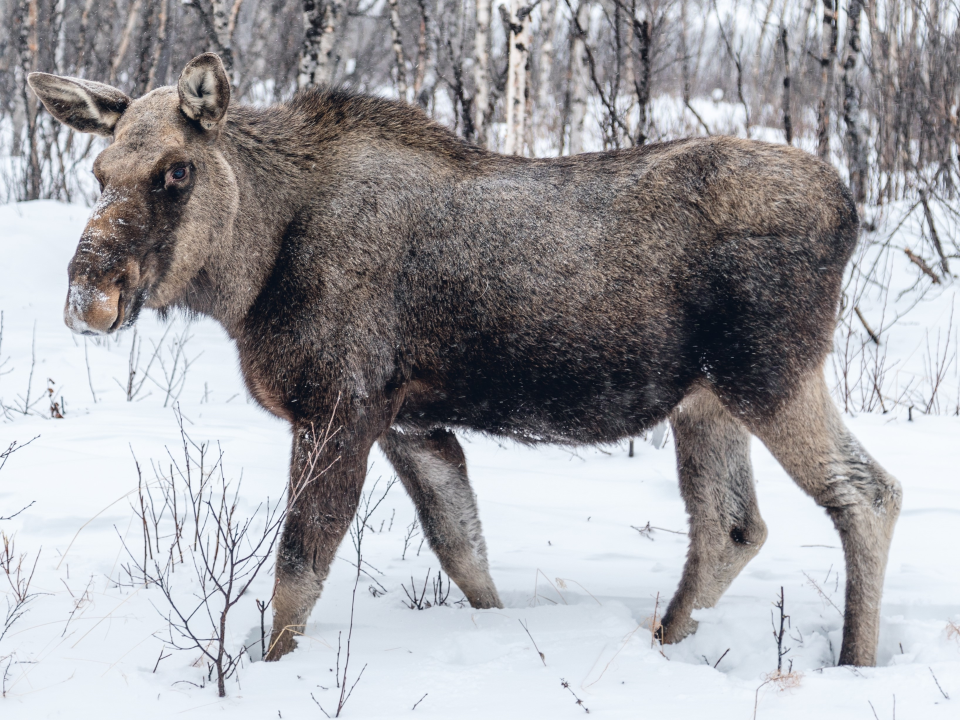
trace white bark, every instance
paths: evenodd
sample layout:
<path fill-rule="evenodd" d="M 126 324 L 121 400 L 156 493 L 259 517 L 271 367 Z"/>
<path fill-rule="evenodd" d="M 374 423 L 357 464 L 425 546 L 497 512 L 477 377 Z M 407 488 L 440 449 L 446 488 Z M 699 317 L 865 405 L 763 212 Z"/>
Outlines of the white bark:
<path fill-rule="evenodd" d="M 390 11 L 390 19 L 392 48 L 395 56 L 396 64 L 396 83 L 400 100 L 407 101 L 407 81 L 405 61 L 400 30 L 401 23 L 400 18 L 398 0 L 388 0 Z"/>
<path fill-rule="evenodd" d="M 553 40 L 557 3 L 550 0 L 541 0 L 539 7 L 541 15 L 540 30 L 542 40 L 539 61 L 538 88 L 538 104 L 542 115 L 551 103 L 550 90 L 550 79 L 552 71 L 554 48 Z"/>
<path fill-rule="evenodd" d="M 219 47 L 219 52 L 229 75 L 233 76 L 234 56 L 233 58 L 232 40 L 237 17 L 243 0 L 212 0 L 213 18 L 213 27 Z"/>
<path fill-rule="evenodd" d="M 476 0 L 476 24 L 474 58 L 474 75 L 475 89 L 474 104 L 475 118 L 474 123 L 478 142 L 482 145 L 486 145 L 486 126 L 490 96 L 489 91 L 490 80 L 489 69 L 489 51 L 490 35 L 489 35 L 492 0 Z"/>
<path fill-rule="evenodd" d="M 126 24 L 118 47 L 112 62 L 109 84 L 116 84 L 118 72 L 128 50 L 133 30 L 140 13 L 142 0 L 134 0 L 129 9 Z"/>
<path fill-rule="evenodd" d="M 418 0 L 421 17 L 416 70 L 414 80 L 414 94 L 417 102 L 424 110 L 428 109 L 432 100 L 438 79 L 437 70 L 437 61 L 440 51 L 439 27 L 432 16 L 432 10 L 429 0 Z M 436 8 L 436 16 L 441 19 L 444 14 L 443 2 L 438 2 Z"/>
<path fill-rule="evenodd" d="M 318 85 L 328 84 L 332 81 L 336 60 L 334 54 L 337 32 L 344 9 L 345 0 L 303 0 L 303 19 L 305 34 L 302 49 L 298 80 L 298 87 L 303 88 L 314 87 Z"/>
<path fill-rule="evenodd" d="M 584 151 L 584 130 L 587 107 L 587 86 L 589 81 L 587 62 L 585 58 L 585 38 L 576 34 L 575 26 L 572 22 L 573 41 L 571 49 L 570 106 L 570 135 L 569 148 L 570 154 L 578 154 Z M 577 19 L 584 32 L 589 35 L 590 31 L 591 16 L 589 4 L 581 1 L 577 9 Z"/>
<path fill-rule="evenodd" d="M 230 11 L 232 4 L 229 0 L 212 0 L 213 18 L 214 31 L 221 46 L 225 48 L 231 45 L 228 34 L 230 15 Z"/>
<path fill-rule="evenodd" d="M 531 39 L 531 24 L 530 13 L 524 0 L 510 0 L 510 30 L 508 63 L 505 153 L 515 155 L 522 155 L 524 151 L 524 133 L 527 104 L 527 70 Z"/>

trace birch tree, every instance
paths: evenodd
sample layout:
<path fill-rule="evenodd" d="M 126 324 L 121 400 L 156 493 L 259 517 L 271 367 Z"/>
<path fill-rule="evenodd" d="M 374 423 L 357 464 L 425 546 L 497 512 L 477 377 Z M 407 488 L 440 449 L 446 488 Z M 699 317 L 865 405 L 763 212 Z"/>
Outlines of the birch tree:
<path fill-rule="evenodd" d="M 235 58 L 233 51 L 233 38 L 237 21 L 242 4 L 242 0 L 183 0 L 183 5 L 193 8 L 199 17 L 212 48 L 221 58 L 228 75 L 235 84 L 234 73 Z M 121 57 L 118 51 L 118 63 Z"/>
<path fill-rule="evenodd" d="M 407 81 L 405 60 L 402 42 L 401 29 L 401 21 L 398 0 L 388 0 L 390 12 L 391 44 L 395 59 L 395 81 L 399 97 L 402 101 L 407 101 Z"/>
<path fill-rule="evenodd" d="M 298 87 L 307 88 L 330 84 L 333 78 L 336 62 L 334 54 L 337 33 L 345 7 L 345 0 L 302 0 L 303 14 L 304 37 L 299 68 Z"/>
<path fill-rule="evenodd" d="M 843 111 L 846 128 L 845 143 L 848 165 L 850 186 L 855 200 L 860 204 L 865 198 L 865 165 L 859 128 L 859 117 L 860 113 L 859 96 L 855 75 L 857 60 L 860 53 L 860 22 L 863 6 L 863 0 L 849 0 L 847 11 L 847 22 L 843 66 Z"/>
<path fill-rule="evenodd" d="M 475 118 L 474 125 L 479 144 L 486 145 L 486 134 L 490 100 L 490 75 L 489 68 L 490 24 L 492 4 L 492 0 L 476 0 L 476 27 L 474 41 L 474 76 L 475 92 L 474 99 Z"/>
<path fill-rule="evenodd" d="M 437 63 L 439 51 L 438 24 L 431 12 L 430 0 L 417 0 L 420 13 L 420 27 L 418 37 L 417 59 L 414 76 L 414 95 L 417 103 L 425 110 L 429 107 L 437 82 Z M 443 14 L 443 2 L 437 2 L 437 18 L 441 18 Z"/>
<path fill-rule="evenodd" d="M 37 0 L 18 0 L 14 18 L 19 63 L 24 79 L 29 73 L 37 70 L 39 9 Z M 36 98 L 23 81 L 22 90 L 23 101 L 26 111 L 27 147 L 28 161 L 24 167 L 23 190 L 22 200 L 37 200 L 41 195 L 41 172 L 38 148 L 38 103 Z"/>
<path fill-rule="evenodd" d="M 538 66 L 537 99 L 536 107 L 539 124 L 543 125 L 552 123 L 554 105 L 551 92 L 551 83 L 553 64 L 554 46 L 553 42 L 557 4 L 554 0 L 540 0 L 540 26 L 541 42 Z"/>
<path fill-rule="evenodd" d="M 589 75 L 586 59 L 585 35 L 590 33 L 591 14 L 587 2 L 579 2 L 576 12 L 577 23 L 571 23 L 570 88 L 570 113 L 569 154 L 578 154 L 584 151 L 584 133 L 588 99 L 587 94 Z M 584 33 L 577 32 L 577 26 L 584 29 Z"/>
<path fill-rule="evenodd" d="M 233 36 L 238 14 L 242 4 L 242 0 L 212 0 L 213 10 L 213 25 L 220 50 L 220 54 L 228 74 L 232 74 L 234 69 Z"/>
<path fill-rule="evenodd" d="M 522 155 L 524 150 L 524 131 L 527 112 L 527 80 L 531 38 L 531 18 L 532 6 L 527 6 L 523 0 L 510 0 L 509 15 L 509 31 L 506 123 L 505 154 Z"/>
<path fill-rule="evenodd" d="M 823 0 L 823 12 L 821 46 L 821 90 L 818 107 L 818 124 L 817 129 L 818 155 L 822 160 L 827 160 L 829 156 L 829 142 L 831 102 L 834 86 L 835 59 L 837 54 L 838 33 L 837 12 L 837 0 Z"/>

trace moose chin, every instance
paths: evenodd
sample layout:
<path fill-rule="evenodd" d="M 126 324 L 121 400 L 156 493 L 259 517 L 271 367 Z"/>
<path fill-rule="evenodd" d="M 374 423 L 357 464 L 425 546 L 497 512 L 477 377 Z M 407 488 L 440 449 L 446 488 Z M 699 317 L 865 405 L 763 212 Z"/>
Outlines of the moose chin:
<path fill-rule="evenodd" d="M 246 385 L 261 405 L 293 426 L 292 478 L 300 482 L 278 549 L 270 660 L 293 650 L 326 579 L 335 552 L 355 515 L 372 445 L 378 442 L 414 502 L 425 533 L 444 570 L 476 608 L 500 607 L 457 430 L 478 431 L 530 443 L 610 444 L 669 419 L 675 434 L 680 487 L 690 519 L 690 547 L 683 575 L 658 631 L 661 642 L 675 643 L 696 629 L 692 609 L 713 606 L 766 539 L 750 464 L 750 434 L 756 435 L 803 490 L 828 512 L 842 539 L 847 573 L 841 664 L 875 664 L 882 587 L 889 546 L 901 504 L 901 487 L 860 445 L 845 426 L 827 391 L 822 366 L 830 349 L 844 270 L 858 239 L 858 216 L 850 194 L 832 168 L 795 148 L 717 136 L 553 159 L 511 158 L 473 146 L 404 103 L 330 89 L 299 92 L 291 101 L 260 109 L 230 102 L 231 86 L 218 56 L 204 53 L 186 65 L 176 87 L 161 87 L 136 100 L 105 84 L 34 72 L 29 84 L 56 119 L 79 131 L 112 138 L 93 166 L 103 192 L 70 263 L 65 322 L 76 332 L 105 334 L 133 324 L 141 308 L 185 310 L 215 318 L 236 344 Z M 314 427 L 338 428 L 331 442 L 320 442 Z"/>

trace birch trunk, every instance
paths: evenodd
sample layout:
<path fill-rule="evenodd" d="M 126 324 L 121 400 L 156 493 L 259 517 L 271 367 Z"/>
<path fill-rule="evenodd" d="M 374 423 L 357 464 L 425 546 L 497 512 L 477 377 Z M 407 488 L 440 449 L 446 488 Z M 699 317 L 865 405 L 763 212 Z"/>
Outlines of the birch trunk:
<path fill-rule="evenodd" d="M 818 156 L 825 161 L 829 159 L 829 141 L 831 101 L 834 89 L 834 83 L 835 61 L 837 53 L 838 31 L 836 4 L 837 0 L 823 0 L 822 43 L 820 63 L 821 63 L 821 91 L 818 108 Z"/>
<path fill-rule="evenodd" d="M 142 0 L 135 0 L 131 4 L 128 11 L 127 21 L 122 34 L 120 42 L 112 61 L 111 67 L 110 78 L 108 84 L 115 86 L 119 69 L 127 53 L 132 35 L 135 26 L 141 10 Z"/>
<path fill-rule="evenodd" d="M 36 96 L 27 88 L 26 75 L 38 69 L 38 32 L 39 10 L 37 0 L 19 0 L 15 13 L 15 24 L 19 25 L 17 33 L 17 46 L 20 66 L 23 74 L 22 91 L 26 117 L 27 145 L 27 163 L 24 169 L 22 200 L 38 200 L 41 193 L 41 177 L 40 158 L 38 148 L 38 102 Z"/>
<path fill-rule="evenodd" d="M 84 8 L 81 14 L 79 29 L 79 35 L 77 45 L 77 60 L 75 66 L 77 75 L 81 77 L 85 75 L 84 71 L 86 60 L 88 41 L 88 31 L 91 12 L 94 4 L 94 0 L 85 0 Z"/>
<path fill-rule="evenodd" d="M 317 2 L 317 0 L 303 0 L 303 13 L 304 35 L 298 77 L 298 88 L 308 88 L 331 83 L 333 77 L 336 61 L 334 53 L 337 32 L 345 4 L 345 0 L 329 0 Z"/>
<path fill-rule="evenodd" d="M 578 154 L 584 151 L 584 135 L 587 106 L 587 98 L 588 70 L 585 58 L 585 38 L 576 32 L 576 25 L 572 24 L 571 68 L 570 79 L 570 136 L 569 147 L 571 155 Z M 580 27 L 584 29 L 585 33 L 589 35 L 591 16 L 587 2 L 581 2 L 577 8 L 576 16 Z"/>
<path fill-rule="evenodd" d="M 433 97 L 438 77 L 436 67 L 439 48 L 438 26 L 433 19 L 429 0 L 418 0 L 421 16 L 417 60 L 414 79 L 414 93 L 416 101 L 423 109 L 427 110 Z M 437 17 L 442 19 L 444 11 L 442 2 L 438 2 L 436 8 Z"/>
<path fill-rule="evenodd" d="M 396 85 L 400 99 L 407 102 L 407 79 L 405 61 L 401 35 L 400 31 L 401 23 L 399 9 L 398 0 L 388 0 L 390 11 L 390 21 L 392 48 L 395 56 L 396 66 Z"/>
<path fill-rule="evenodd" d="M 557 3 L 550 0 L 541 0 L 540 5 L 541 20 L 540 27 L 542 38 L 539 58 L 538 89 L 537 104 L 540 110 L 541 116 L 546 115 L 547 108 L 551 105 L 550 83 L 552 72 L 554 48 L 553 40 Z"/>
<path fill-rule="evenodd" d="M 490 94 L 489 51 L 490 38 L 489 34 L 492 0 L 476 0 L 476 24 L 474 54 L 474 72 L 475 98 L 474 102 L 475 118 L 474 122 L 478 143 L 484 147 L 487 143 L 487 123 L 489 115 Z"/>
<path fill-rule="evenodd" d="M 860 23 L 864 0 L 849 0 L 847 12 L 847 24 L 844 48 L 843 77 L 844 103 L 843 107 L 846 130 L 846 150 L 851 190 L 856 202 L 861 203 L 865 200 L 865 167 L 859 128 L 860 113 L 858 89 L 856 85 L 856 71 L 857 59 L 860 52 Z"/>
<path fill-rule="evenodd" d="M 232 77 L 234 65 L 234 60 L 232 46 L 233 33 L 242 0 L 212 0 L 213 14 L 213 27 L 219 47 L 219 53 L 226 69 L 233 82 L 236 82 Z"/>
<path fill-rule="evenodd" d="M 170 27 L 173 16 L 169 6 L 169 0 L 161 0 L 157 40 L 153 53 L 147 86 L 148 91 L 167 84 L 167 71 L 169 64 L 169 53 L 167 53 L 167 40 L 170 34 Z"/>
<path fill-rule="evenodd" d="M 638 20 L 635 1 L 631 7 L 631 32 L 632 44 L 636 42 L 639 52 L 640 67 L 639 76 L 635 73 L 631 62 L 631 76 L 634 80 L 638 106 L 638 120 L 635 145 L 644 145 L 647 138 L 646 134 L 650 96 L 651 78 L 651 33 L 649 20 Z M 689 80 L 684 76 L 684 85 L 689 95 Z M 681 46 L 685 52 L 685 41 Z M 628 55 L 632 58 L 632 48 Z"/>
<path fill-rule="evenodd" d="M 162 0 L 147 0 L 142 7 L 139 28 L 137 35 L 138 48 L 137 49 L 135 70 L 133 74 L 133 82 L 134 92 L 136 96 L 144 94 L 148 86 L 151 61 L 156 31 L 156 17 Z"/>
<path fill-rule="evenodd" d="M 524 133 L 526 114 L 528 63 L 531 39 L 530 24 L 530 10 L 525 4 L 525 0 L 510 0 L 510 33 L 509 38 L 507 92 L 505 153 L 509 155 L 522 155 L 524 150 Z"/>

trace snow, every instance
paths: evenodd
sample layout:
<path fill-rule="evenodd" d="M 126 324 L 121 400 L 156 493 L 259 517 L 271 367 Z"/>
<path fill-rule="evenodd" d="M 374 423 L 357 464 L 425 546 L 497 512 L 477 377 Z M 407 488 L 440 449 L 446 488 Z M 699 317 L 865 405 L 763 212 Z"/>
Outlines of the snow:
<path fill-rule="evenodd" d="M 960 636 L 948 624 L 960 622 L 960 421 L 949 406 L 957 385 L 954 359 L 939 415 L 893 403 L 888 414 L 857 412 L 846 420 L 863 443 L 904 485 L 904 505 L 891 552 L 884 592 L 878 668 L 837 668 L 845 571 L 838 539 L 826 515 L 794 485 L 758 442 L 753 452 L 760 505 L 770 531 L 768 542 L 714 609 L 695 612 L 700 630 L 676 646 L 652 645 L 649 624 L 676 588 L 686 551 L 686 528 L 669 436 L 663 449 L 638 441 L 633 459 L 623 447 L 600 449 L 526 448 L 471 434 L 462 440 L 486 535 L 492 571 L 506 609 L 481 611 L 455 606 L 410 610 L 401 584 L 422 586 L 429 569 L 435 577 L 440 564 L 417 535 L 401 560 L 414 508 L 396 484 L 370 520 L 362 551 L 387 593 L 375 598 L 364 576 L 357 591 L 348 683 L 365 668 L 342 717 L 581 717 L 573 692 L 595 717 L 742 718 L 759 718 L 872 718 L 912 717 L 957 718 L 960 695 Z M 242 514 L 283 489 L 289 458 L 289 428 L 255 406 L 242 389 L 234 350 L 221 330 L 208 320 L 166 329 L 150 312 L 140 319 L 141 369 L 159 342 L 163 347 L 137 400 L 125 399 L 131 332 L 97 342 L 73 335 L 61 322 L 68 266 L 90 209 L 45 201 L 0 206 L 0 305 L 4 323 L 0 362 L 0 398 L 7 407 L 36 401 L 31 412 L 0 417 L 0 446 L 37 440 L 10 456 L 0 475 L 0 516 L 37 502 L 0 527 L 31 560 L 40 553 L 32 588 L 40 594 L 0 645 L 11 664 L 0 709 L 3 719 L 204 716 L 216 712 L 235 718 L 316 718 L 337 705 L 334 675 L 338 632 L 347 637 L 355 575 L 350 542 L 345 542 L 298 650 L 278 663 L 245 662 L 222 700 L 195 662 L 200 653 L 169 650 L 163 595 L 129 582 L 121 536 L 134 549 L 141 539 L 131 504 L 138 490 L 134 455 L 146 471 L 180 446 L 179 431 L 163 373 L 172 371 L 171 338 L 190 337 L 181 347 L 191 364 L 178 401 L 193 440 L 220 443 L 227 478 L 243 479 Z M 931 287 L 920 303 L 896 295 L 913 284 L 917 274 L 902 252 L 890 253 L 890 293 L 869 289 L 859 296 L 863 313 L 880 330 L 901 309 L 908 315 L 882 331 L 883 350 L 899 374 L 924 376 L 924 337 L 949 327 L 955 284 Z M 764 681 L 777 666 L 770 614 L 782 586 L 791 622 L 785 662 L 802 674 L 796 687 L 784 689 Z M 269 597 L 272 578 L 266 570 L 229 617 L 232 649 L 260 637 L 256 600 Z M 884 228 L 895 245 L 922 249 L 919 224 Z M 385 459 L 374 452 L 368 484 L 392 476 Z M 65 410 L 64 420 L 49 420 L 47 387 Z M 173 579 L 186 594 L 192 589 L 188 572 L 179 569 Z M 888 374 L 889 400 L 905 383 Z M 864 331 L 854 324 L 859 349 Z"/>

